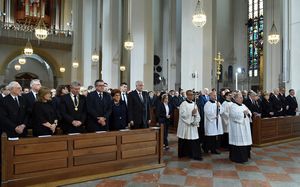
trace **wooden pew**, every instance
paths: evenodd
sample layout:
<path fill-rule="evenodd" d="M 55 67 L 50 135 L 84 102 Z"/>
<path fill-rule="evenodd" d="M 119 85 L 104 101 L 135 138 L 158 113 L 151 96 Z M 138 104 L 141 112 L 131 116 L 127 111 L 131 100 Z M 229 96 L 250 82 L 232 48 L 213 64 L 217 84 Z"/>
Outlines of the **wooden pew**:
<path fill-rule="evenodd" d="M 102 176 L 106 177 L 111 176 L 122 174 L 156 168 L 165 166 L 162 159 L 163 133 L 163 128 L 151 128 L 147 129 L 140 129 L 136 130 L 81 134 L 77 135 L 62 135 L 40 138 L 36 137 L 30 138 L 24 138 L 14 141 L 8 140 L 5 134 L 2 135 L 2 186 L 25 186 L 35 184 L 44 184 L 48 182 L 71 179 L 61 183 L 59 185 L 96 179 Z M 90 176 L 95 174 L 94 178 L 82 178 L 84 176 Z M 78 176 L 82 179 L 77 180 Z M 110 173 L 109 176 L 104 174 Z"/>
<path fill-rule="evenodd" d="M 263 146 L 271 145 L 284 142 L 289 141 L 300 138 L 300 116 L 285 116 L 287 117 L 268 118 L 264 118 L 256 117 L 253 121 L 253 145 L 258 147 Z"/>

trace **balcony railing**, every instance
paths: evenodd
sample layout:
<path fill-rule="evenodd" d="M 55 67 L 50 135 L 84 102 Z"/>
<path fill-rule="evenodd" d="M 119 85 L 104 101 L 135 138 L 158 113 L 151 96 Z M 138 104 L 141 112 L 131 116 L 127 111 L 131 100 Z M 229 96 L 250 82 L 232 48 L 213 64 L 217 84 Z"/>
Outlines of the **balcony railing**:
<path fill-rule="evenodd" d="M 0 37 L 11 38 L 19 39 L 23 39 L 38 40 L 35 36 L 34 31 L 35 26 L 15 23 L 6 23 L 0 22 Z M 73 31 L 69 30 L 64 30 L 48 29 L 48 37 L 44 40 L 43 41 L 47 42 L 58 43 L 67 44 L 71 44 L 72 46 L 73 40 Z"/>

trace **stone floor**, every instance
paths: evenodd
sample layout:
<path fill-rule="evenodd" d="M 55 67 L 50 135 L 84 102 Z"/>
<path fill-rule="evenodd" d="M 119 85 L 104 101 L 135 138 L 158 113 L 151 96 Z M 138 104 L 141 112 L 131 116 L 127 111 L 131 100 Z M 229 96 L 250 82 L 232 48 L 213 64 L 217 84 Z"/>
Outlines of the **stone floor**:
<path fill-rule="evenodd" d="M 270 186 L 279 187 L 300 187 L 300 141 L 293 142 L 262 148 L 252 148 L 252 158 L 247 164 L 235 164 L 228 160 L 228 152 L 224 152 L 220 155 L 213 155 L 207 154 L 203 155 L 204 161 L 195 161 L 187 159 L 177 159 L 177 139 L 174 135 L 170 135 L 170 150 L 165 151 L 164 159 L 167 165 L 165 168 L 147 171 L 99 180 L 91 181 L 83 183 L 68 185 L 65 187 L 105 187 L 120 187 L 124 186 L 129 187 L 168 187 L 191 186 L 198 186 L 231 187 L 237 187 L 241 186 L 248 187 L 266 187 Z"/>

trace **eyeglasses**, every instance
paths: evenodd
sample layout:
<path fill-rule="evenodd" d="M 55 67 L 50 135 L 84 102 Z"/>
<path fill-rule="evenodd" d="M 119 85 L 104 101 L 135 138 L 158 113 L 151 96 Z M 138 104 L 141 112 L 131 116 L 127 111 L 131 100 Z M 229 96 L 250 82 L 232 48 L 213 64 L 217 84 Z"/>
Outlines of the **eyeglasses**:
<path fill-rule="evenodd" d="M 98 85 L 95 86 L 97 87 L 104 87 L 106 85 L 102 85 L 98 84 Z"/>

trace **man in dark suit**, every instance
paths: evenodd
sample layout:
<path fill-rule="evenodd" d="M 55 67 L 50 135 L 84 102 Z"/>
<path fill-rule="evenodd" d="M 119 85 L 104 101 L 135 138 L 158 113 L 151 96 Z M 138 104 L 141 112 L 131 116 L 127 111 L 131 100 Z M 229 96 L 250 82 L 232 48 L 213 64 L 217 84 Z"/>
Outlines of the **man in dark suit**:
<path fill-rule="evenodd" d="M 32 127 L 31 121 L 32 117 L 32 110 L 34 103 L 38 100 L 37 95 L 41 87 L 41 85 L 40 80 L 36 79 L 32 79 L 30 83 L 31 91 L 28 93 L 23 95 L 24 98 L 26 103 L 28 116 L 29 118 L 29 126 Z"/>
<path fill-rule="evenodd" d="M 247 98 L 245 102 L 244 100 L 244 104 L 246 105 L 253 115 L 253 117 L 258 116 L 262 115 L 261 114 L 261 110 L 260 106 L 258 102 L 258 95 L 254 92 L 253 91 L 249 93 L 249 95 L 248 100 Z"/>
<path fill-rule="evenodd" d="M 102 131 L 108 131 L 109 129 L 108 123 L 110 114 L 111 114 L 112 108 L 112 101 L 111 97 L 109 93 L 105 92 L 105 85 L 103 80 L 96 80 L 95 82 L 95 86 L 96 90 L 88 94 L 86 104 L 87 102 L 87 110 L 88 114 L 87 123 L 87 129 L 89 132 Z"/>
<path fill-rule="evenodd" d="M 121 96 L 121 101 L 125 102 L 127 107 L 128 103 L 128 96 L 127 91 L 128 87 L 127 83 L 123 82 L 123 84 L 122 82 L 120 86 Z"/>
<path fill-rule="evenodd" d="M 282 103 L 282 101 L 279 96 L 279 89 L 277 88 L 273 90 L 273 94 L 270 97 L 270 101 L 272 104 L 274 111 L 274 116 L 284 116 L 284 103 Z"/>
<path fill-rule="evenodd" d="M 298 105 L 297 100 L 295 96 L 295 90 L 293 89 L 291 89 L 289 90 L 289 94 L 286 98 L 286 106 L 287 104 L 286 109 L 287 109 L 286 114 L 289 115 L 295 116 L 296 114 L 297 109 L 298 111 Z"/>
<path fill-rule="evenodd" d="M 26 111 L 26 104 L 22 96 L 20 96 L 22 88 L 21 87 L 19 83 L 15 81 L 12 81 L 7 87 L 10 92 L 10 94 L 3 98 L 0 104 L 1 104 L 0 109 L 0 120 L 2 124 L 3 130 L 5 132 L 6 132 L 8 137 L 23 137 L 27 135 L 27 131 L 28 117 Z"/>
<path fill-rule="evenodd" d="M 1 85 L 0 88 L 0 101 L 2 99 L 9 94 L 9 91 L 6 87 L 6 85 Z"/>
<path fill-rule="evenodd" d="M 61 97 L 60 109 L 62 117 L 62 128 L 65 134 L 74 133 L 83 133 L 85 130 L 84 126 L 86 121 L 87 111 L 86 104 L 86 100 L 85 96 L 81 95 L 79 95 L 80 91 L 81 84 L 78 82 L 72 82 L 70 86 L 70 94 L 65 95 Z"/>
<path fill-rule="evenodd" d="M 143 91 L 144 85 L 145 84 L 141 81 L 136 81 L 136 90 L 133 91 L 129 93 L 128 98 L 128 116 L 131 128 L 135 129 L 144 128 L 148 128 L 150 123 L 151 123 L 150 116 L 150 109 L 149 96 L 147 92 Z"/>

